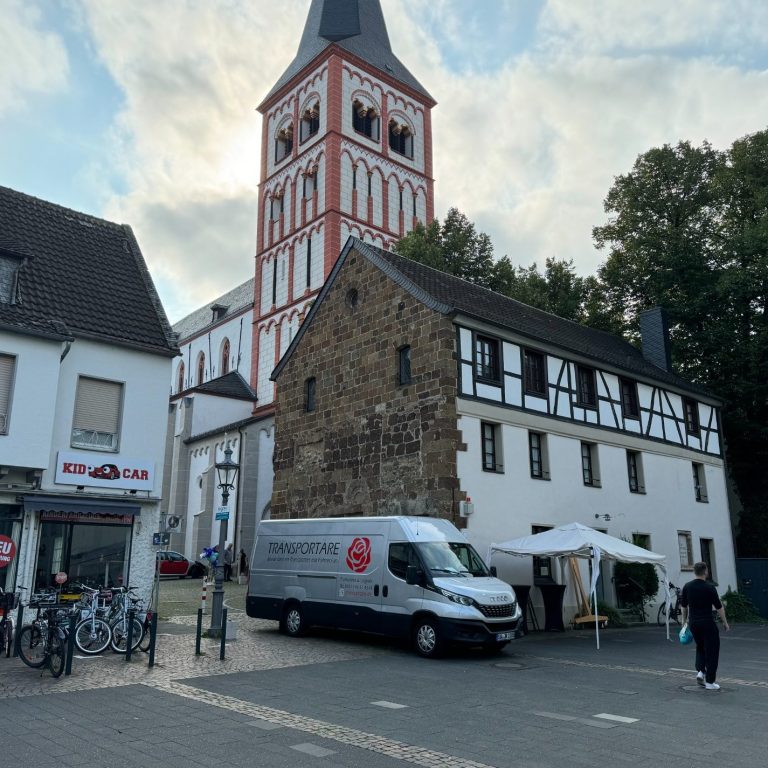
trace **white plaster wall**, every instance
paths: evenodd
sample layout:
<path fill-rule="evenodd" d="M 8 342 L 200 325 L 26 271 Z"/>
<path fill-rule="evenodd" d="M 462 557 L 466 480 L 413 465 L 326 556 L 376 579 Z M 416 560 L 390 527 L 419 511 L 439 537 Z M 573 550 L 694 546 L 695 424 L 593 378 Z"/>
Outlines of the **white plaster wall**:
<path fill-rule="evenodd" d="M 219 428 L 220 426 L 236 422 L 249 417 L 253 406 L 249 401 L 218 397 L 198 392 L 194 394 L 195 404 L 192 417 L 191 432 L 192 436 L 206 433 Z"/>
<path fill-rule="evenodd" d="M 194 519 L 203 509 L 204 503 L 202 487 L 203 476 L 212 469 L 209 446 L 205 445 L 197 448 L 190 453 L 189 460 L 188 497 L 187 515 L 184 534 L 185 541 L 183 554 L 187 557 L 195 560 L 199 559 L 199 552 L 192 551 L 194 542 Z"/>
<path fill-rule="evenodd" d="M 273 424 L 269 429 L 261 429 L 258 434 L 259 446 L 259 459 L 257 473 L 256 520 L 260 520 L 266 506 L 271 500 L 274 476 L 272 460 L 273 456 L 275 431 Z M 247 554 L 251 561 L 251 553 Z"/>
<path fill-rule="evenodd" d="M 677 542 L 677 531 L 691 531 L 696 559 L 700 557 L 699 538 L 714 538 L 716 570 L 721 592 L 736 584 L 735 565 L 722 462 L 714 459 L 706 459 L 706 473 L 709 504 L 695 502 L 690 459 L 665 453 L 660 445 L 650 442 L 642 455 L 646 494 L 637 494 L 629 492 L 625 449 L 620 442 L 620 436 L 611 435 L 612 445 L 602 443 L 605 433 L 595 430 L 592 441 L 597 443 L 601 488 L 585 486 L 581 474 L 580 439 L 547 432 L 550 481 L 530 478 L 527 429 L 510 423 L 501 424 L 504 474 L 484 472 L 481 467 L 480 418 L 464 415 L 458 420 L 467 451 L 457 453 L 458 474 L 462 489 L 473 499 L 475 512 L 468 520 L 467 536 L 484 557 L 490 544 L 530 534 L 532 525 L 556 526 L 573 521 L 606 530 L 609 535 L 630 539 L 634 532 L 650 534 L 652 550 L 667 556 L 669 578 L 678 585 L 692 577 L 690 571 L 681 571 Z M 501 578 L 511 583 L 532 583 L 532 563 L 530 558 L 519 558 L 498 554 L 493 559 Z M 573 607 L 576 598 L 569 592 L 565 602 Z M 606 582 L 607 593 L 612 594 L 610 583 Z M 601 518 L 607 514 L 611 519 L 607 522 Z"/>
<path fill-rule="evenodd" d="M 78 376 L 84 375 L 123 383 L 123 402 L 118 455 L 150 461 L 155 464 L 155 486 L 152 494 L 157 495 L 161 493 L 168 408 L 168 382 L 172 366 L 171 358 L 78 339 L 62 363 L 48 467 L 55 467 L 57 452 L 71 450 L 71 433 Z M 54 484 L 52 469 L 43 473 L 43 489 L 71 492 L 72 486 Z M 84 493 L 102 491 L 86 487 Z"/>
<path fill-rule="evenodd" d="M 0 465 L 35 468 L 46 468 L 49 462 L 60 369 L 59 358 L 65 346 L 60 342 L 38 339 L 25 335 L 0 332 L 0 353 L 16 356 L 14 380 L 9 411 L 8 434 L 0 435 Z"/>

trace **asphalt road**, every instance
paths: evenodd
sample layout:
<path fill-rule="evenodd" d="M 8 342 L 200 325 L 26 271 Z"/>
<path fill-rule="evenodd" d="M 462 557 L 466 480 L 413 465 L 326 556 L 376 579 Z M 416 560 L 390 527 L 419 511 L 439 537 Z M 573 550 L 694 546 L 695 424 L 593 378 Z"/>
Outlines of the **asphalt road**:
<path fill-rule="evenodd" d="M 220 762 L 228 766 L 401 766 L 405 764 L 455 768 L 522 766 L 529 768 L 614 765 L 653 766 L 764 766 L 768 762 L 768 626 L 740 626 L 722 639 L 720 692 L 707 692 L 694 683 L 693 650 L 665 640 L 663 630 L 648 628 L 606 631 L 598 652 L 591 631 L 530 635 L 492 658 L 480 652 L 456 652 L 441 660 L 423 661 L 406 648 L 347 634 L 320 632 L 307 639 L 282 638 L 271 628 L 260 629 L 262 642 L 276 643 L 286 658 L 311 645 L 313 657 L 287 667 L 183 678 L 143 678 L 143 684 L 0 700 L 0 717 L 12 736 L 4 738 L 2 766 L 53 760 L 60 764 L 129 768 L 210 766 Z M 323 648 L 338 654 L 323 660 Z M 339 649 L 348 651 L 348 658 L 338 658 Z M 236 642 L 227 653 L 237 655 Z"/>

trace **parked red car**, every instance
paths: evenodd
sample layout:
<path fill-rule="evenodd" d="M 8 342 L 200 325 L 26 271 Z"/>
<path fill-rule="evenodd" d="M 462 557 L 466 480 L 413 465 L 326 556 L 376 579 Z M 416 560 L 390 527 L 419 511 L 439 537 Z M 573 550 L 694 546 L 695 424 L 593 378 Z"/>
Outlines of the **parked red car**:
<path fill-rule="evenodd" d="M 161 551 L 157 553 L 157 560 L 159 564 L 159 571 L 161 576 L 169 576 L 181 578 L 186 578 L 189 572 L 191 564 L 189 560 L 183 555 L 177 552 L 169 551 Z"/>

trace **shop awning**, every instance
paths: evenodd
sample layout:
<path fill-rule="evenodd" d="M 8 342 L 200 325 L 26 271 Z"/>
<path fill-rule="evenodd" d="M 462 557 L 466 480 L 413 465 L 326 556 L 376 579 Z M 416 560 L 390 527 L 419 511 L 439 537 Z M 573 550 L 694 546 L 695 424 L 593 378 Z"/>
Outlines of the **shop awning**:
<path fill-rule="evenodd" d="M 104 515 L 125 516 L 139 517 L 141 510 L 141 506 L 135 502 L 82 498 L 75 498 L 68 496 L 24 495 L 24 507 L 26 512 L 52 512 L 70 514 L 83 514 L 92 513 Z"/>

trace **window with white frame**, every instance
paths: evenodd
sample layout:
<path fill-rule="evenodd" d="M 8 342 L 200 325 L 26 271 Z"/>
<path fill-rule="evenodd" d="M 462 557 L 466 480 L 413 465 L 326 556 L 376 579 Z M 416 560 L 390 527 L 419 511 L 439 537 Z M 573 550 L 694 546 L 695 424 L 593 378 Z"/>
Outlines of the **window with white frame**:
<path fill-rule="evenodd" d="M 637 383 L 631 380 L 622 378 L 620 382 L 622 410 L 624 418 L 639 419 L 640 414 L 637 387 Z"/>
<path fill-rule="evenodd" d="M 119 433 L 123 395 L 123 384 L 84 376 L 79 376 L 77 388 L 71 442 L 72 447 L 96 450 L 118 451 Z"/>
<path fill-rule="evenodd" d="M 592 443 L 581 442 L 581 456 L 582 476 L 584 485 L 594 487 L 600 487 L 598 455 L 597 445 Z"/>
<path fill-rule="evenodd" d="M 584 407 L 593 408 L 597 405 L 596 388 L 596 377 L 593 369 L 580 365 L 576 367 L 577 385 L 577 404 Z"/>
<path fill-rule="evenodd" d="M 500 383 L 500 367 L 499 340 L 478 335 L 475 338 L 475 374 L 477 379 L 490 382 Z"/>
<path fill-rule="evenodd" d="M 15 356 L 4 354 L 0 354 L 0 434 L 7 434 L 9 427 L 11 402 L 15 371 L 16 360 Z"/>
<path fill-rule="evenodd" d="M 489 472 L 503 473 L 503 467 L 501 453 L 501 438 L 500 425 L 482 421 L 481 426 L 482 458 L 482 470 Z"/>
<path fill-rule="evenodd" d="M 694 436 L 698 436 L 700 429 L 698 409 L 698 404 L 695 400 L 688 398 L 683 398 L 683 405 L 686 428 L 687 433 Z"/>
<path fill-rule="evenodd" d="M 691 532 L 687 531 L 678 531 L 678 543 L 681 567 L 682 570 L 692 570 L 694 563 Z"/>
<path fill-rule="evenodd" d="M 546 372 L 545 358 L 544 354 L 532 350 L 526 349 L 524 352 L 524 375 L 525 393 L 546 396 L 547 383 Z"/>
<path fill-rule="evenodd" d="M 532 478 L 549 480 L 550 476 L 548 463 L 547 440 L 547 434 L 535 432 L 529 432 L 529 452 L 530 474 Z"/>
<path fill-rule="evenodd" d="M 626 454 L 628 477 L 629 490 L 633 493 L 645 493 L 645 484 L 642 463 L 642 456 L 640 452 L 628 450 Z"/>

